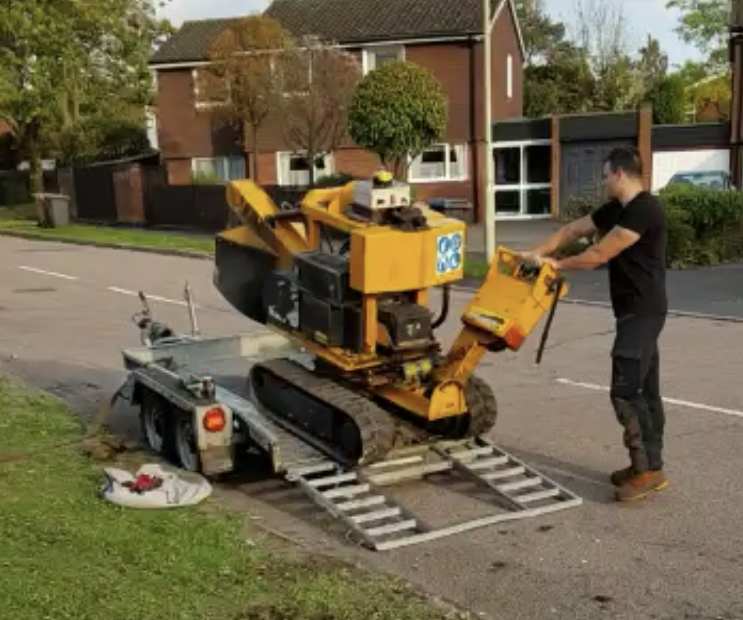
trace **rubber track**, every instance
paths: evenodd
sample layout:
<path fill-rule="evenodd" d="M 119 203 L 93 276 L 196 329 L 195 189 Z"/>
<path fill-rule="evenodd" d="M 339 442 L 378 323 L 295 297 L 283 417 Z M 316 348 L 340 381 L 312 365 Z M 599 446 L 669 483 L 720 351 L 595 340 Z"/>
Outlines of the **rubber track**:
<path fill-rule="evenodd" d="M 330 379 L 321 377 L 292 361 L 285 359 L 268 360 L 255 366 L 255 370 L 267 372 L 279 378 L 296 389 L 326 404 L 353 419 L 359 432 L 363 447 L 363 453 L 357 464 L 368 464 L 382 459 L 395 447 L 398 428 L 392 415 L 364 396 Z"/>
<path fill-rule="evenodd" d="M 497 402 L 494 394 L 489 384 L 476 375 L 471 375 L 470 379 L 465 387 L 465 398 L 468 405 L 470 418 L 469 428 L 467 434 L 469 437 L 487 434 L 494 426 L 497 420 L 498 413 Z"/>

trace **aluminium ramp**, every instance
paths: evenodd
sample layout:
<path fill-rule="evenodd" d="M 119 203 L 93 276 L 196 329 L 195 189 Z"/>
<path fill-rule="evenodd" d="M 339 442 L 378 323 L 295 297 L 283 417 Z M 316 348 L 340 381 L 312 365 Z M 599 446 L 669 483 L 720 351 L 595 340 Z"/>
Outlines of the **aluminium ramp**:
<path fill-rule="evenodd" d="M 492 443 L 480 438 L 471 440 L 442 442 L 398 450 L 386 460 L 358 470 L 344 471 L 331 461 L 306 468 L 297 468 L 287 472 L 287 479 L 296 482 L 314 502 L 345 523 L 366 547 L 379 551 L 389 550 L 433 540 L 504 522 L 534 517 L 582 505 L 582 499 Z M 420 479 L 433 473 L 455 473 L 476 483 L 487 491 L 495 504 L 500 510 L 496 513 L 438 528 L 431 527 L 384 493 L 383 487 Z"/>

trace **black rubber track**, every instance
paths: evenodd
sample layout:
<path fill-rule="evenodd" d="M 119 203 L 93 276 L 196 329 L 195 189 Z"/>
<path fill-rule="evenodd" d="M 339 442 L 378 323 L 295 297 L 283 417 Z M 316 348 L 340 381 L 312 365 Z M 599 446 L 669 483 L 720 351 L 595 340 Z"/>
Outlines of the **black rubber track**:
<path fill-rule="evenodd" d="M 342 385 L 330 378 L 322 377 L 287 359 L 277 359 L 258 364 L 252 369 L 253 381 L 257 397 L 274 415 L 285 418 L 291 423 L 303 427 L 308 433 L 322 441 L 328 441 L 332 437 L 331 441 L 344 441 L 336 435 L 340 427 L 350 422 L 355 430 L 355 437 L 344 436 L 354 442 L 356 446 L 330 445 L 325 451 L 344 455 L 344 460 L 359 464 L 367 464 L 383 459 L 395 446 L 398 426 L 393 416 L 365 396 Z M 334 426 L 323 434 L 316 429 L 306 422 L 313 417 L 309 409 L 312 405 L 328 410 L 324 413 L 325 423 Z M 266 378 L 278 389 L 295 392 L 294 398 L 287 399 L 283 394 L 280 408 L 276 406 L 276 393 L 271 394 L 263 388 Z"/>

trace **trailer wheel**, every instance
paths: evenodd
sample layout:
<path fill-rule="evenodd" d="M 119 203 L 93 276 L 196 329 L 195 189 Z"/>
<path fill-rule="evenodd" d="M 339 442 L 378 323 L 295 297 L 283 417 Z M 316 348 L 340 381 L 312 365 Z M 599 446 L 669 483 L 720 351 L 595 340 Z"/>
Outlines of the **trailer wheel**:
<path fill-rule="evenodd" d="M 197 448 L 196 433 L 193 423 L 193 415 L 189 412 L 178 410 L 174 412 L 173 428 L 174 432 L 174 447 L 179 466 L 185 470 L 198 473 L 201 469 L 201 465 L 200 456 Z"/>
<path fill-rule="evenodd" d="M 170 405 L 157 394 L 149 390 L 143 390 L 140 408 L 140 423 L 142 435 L 149 450 L 170 460 L 173 455 L 173 437 Z"/>

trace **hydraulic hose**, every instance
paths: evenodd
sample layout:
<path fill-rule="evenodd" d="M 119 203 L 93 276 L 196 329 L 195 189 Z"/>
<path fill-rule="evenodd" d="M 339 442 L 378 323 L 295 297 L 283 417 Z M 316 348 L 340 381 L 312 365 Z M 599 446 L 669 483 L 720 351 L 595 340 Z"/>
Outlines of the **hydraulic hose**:
<path fill-rule="evenodd" d="M 432 325 L 432 329 L 436 329 L 442 325 L 446 320 L 448 316 L 450 304 L 450 285 L 447 284 L 443 286 L 443 294 L 442 303 L 439 315 L 434 321 Z"/>

